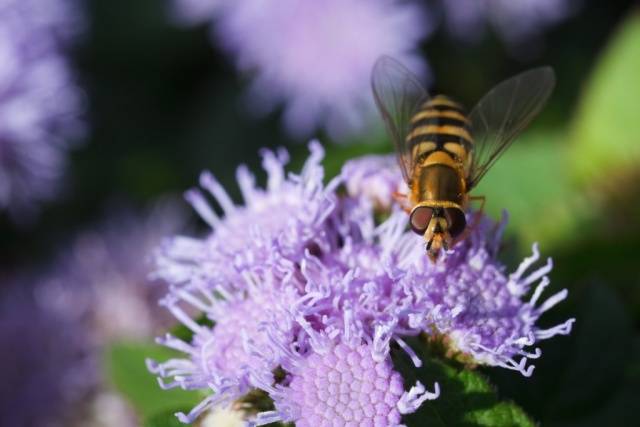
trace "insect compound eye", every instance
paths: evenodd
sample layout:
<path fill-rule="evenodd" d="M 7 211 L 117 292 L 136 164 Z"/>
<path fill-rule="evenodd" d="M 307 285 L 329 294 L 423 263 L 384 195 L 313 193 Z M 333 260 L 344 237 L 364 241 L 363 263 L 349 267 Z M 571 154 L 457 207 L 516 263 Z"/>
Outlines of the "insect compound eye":
<path fill-rule="evenodd" d="M 410 221 L 412 230 L 419 234 L 424 234 L 427 228 L 433 214 L 433 210 L 431 208 L 424 206 L 418 206 L 411 211 Z"/>
<path fill-rule="evenodd" d="M 459 236 L 464 230 L 466 226 L 466 220 L 465 215 L 463 211 L 457 208 L 445 208 L 445 217 L 447 220 L 449 228 L 449 232 L 452 238 Z"/>

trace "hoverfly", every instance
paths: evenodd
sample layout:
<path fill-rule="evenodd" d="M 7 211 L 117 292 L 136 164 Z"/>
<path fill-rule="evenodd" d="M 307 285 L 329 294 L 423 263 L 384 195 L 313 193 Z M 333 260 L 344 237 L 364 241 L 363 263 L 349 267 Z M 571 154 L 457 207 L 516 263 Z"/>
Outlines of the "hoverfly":
<path fill-rule="evenodd" d="M 468 194 L 480 181 L 495 162 L 541 110 L 548 99 L 555 84 L 555 75 L 550 67 L 535 68 L 515 76 L 499 84 L 489 91 L 467 115 L 461 105 L 445 95 L 430 97 L 415 75 L 391 57 L 383 56 L 375 64 L 372 75 L 372 85 L 374 97 L 396 149 L 397 158 L 404 178 L 410 190 L 408 195 L 397 195 L 410 216 L 410 227 L 417 233 L 424 236 L 428 256 L 433 262 L 437 259 L 441 250 L 447 250 L 463 238 L 467 225 L 465 210 L 470 199 L 480 199 L 484 204 L 484 197 L 471 198 Z"/>

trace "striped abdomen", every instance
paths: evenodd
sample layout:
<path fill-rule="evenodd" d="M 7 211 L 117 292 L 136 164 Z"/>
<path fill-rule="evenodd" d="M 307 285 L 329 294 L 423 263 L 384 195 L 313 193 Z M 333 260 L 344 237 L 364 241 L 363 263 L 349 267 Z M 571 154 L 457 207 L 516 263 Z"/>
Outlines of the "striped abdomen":
<path fill-rule="evenodd" d="M 427 157 L 435 151 L 444 151 L 457 163 L 466 169 L 468 165 L 469 155 L 473 146 L 469 122 L 463 109 L 459 104 L 445 96 L 439 95 L 424 103 L 411 120 L 411 130 L 407 136 L 407 145 L 412 151 L 412 157 L 416 165 L 423 164 Z"/>
<path fill-rule="evenodd" d="M 469 122 L 461 106 L 447 97 L 440 95 L 424 103 L 411 120 L 411 130 L 407 136 L 407 147 L 411 150 L 414 168 L 412 176 L 412 194 L 414 202 L 437 201 L 448 201 L 460 206 L 464 204 L 466 188 L 465 181 L 470 160 L 470 155 L 473 145 L 470 129 Z"/>

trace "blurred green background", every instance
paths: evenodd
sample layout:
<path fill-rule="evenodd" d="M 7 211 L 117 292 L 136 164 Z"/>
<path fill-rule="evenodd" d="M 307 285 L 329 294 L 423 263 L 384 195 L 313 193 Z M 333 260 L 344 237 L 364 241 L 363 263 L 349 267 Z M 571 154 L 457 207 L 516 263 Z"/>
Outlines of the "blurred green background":
<path fill-rule="evenodd" d="M 436 88 L 472 105 L 493 84 L 528 67 L 548 63 L 556 69 L 558 82 L 555 94 L 540 118 L 495 166 L 475 193 L 487 195 L 487 212 L 496 217 L 506 208 L 510 215 L 507 261 L 522 257 L 534 241 L 540 241 L 542 254 L 554 257 L 553 283 L 556 289 L 570 288 L 569 301 L 542 318 L 547 325 L 574 315 L 578 320 L 572 337 L 546 341 L 533 378 L 525 379 L 511 372 L 485 371 L 498 386 L 500 395 L 515 400 L 542 425 L 633 425 L 640 397 L 640 267 L 640 199 L 640 12 L 633 1 L 583 1 L 580 12 L 547 32 L 539 55 L 526 61 L 515 60 L 498 38 L 490 34 L 478 43 L 467 45 L 452 40 L 441 27 L 421 47 L 434 73 Z M 258 170 L 260 148 L 284 146 L 292 150 L 295 166 L 307 153 L 305 141 L 291 140 L 281 128 L 278 112 L 258 120 L 247 114 L 239 98 L 247 81 L 237 74 L 229 58 L 214 49 L 205 27 L 183 28 L 170 23 L 164 5 L 157 0 L 89 2 L 90 30 L 73 55 L 89 100 L 91 131 L 86 144 L 73 151 L 66 195 L 59 201 L 46 206 L 34 228 L 16 228 L 5 216 L 0 217 L 0 258 L 5 266 L 19 270 L 49 259 L 68 235 L 95 222 L 115 202 L 141 207 L 162 195 L 181 192 L 196 184 L 200 170 L 209 168 L 232 193 L 236 192 L 234 170 L 243 161 Z M 324 135 L 318 135 L 328 151 L 326 163 L 329 173 L 335 174 L 346 159 L 359 154 L 392 150 L 384 134 L 373 133 L 350 143 L 334 144 Z M 128 352 L 126 347 L 113 349 L 106 357 L 112 362 Z M 165 409 L 153 395 L 135 407 L 146 408 L 149 400 L 158 403 L 150 412 Z M 117 385 L 127 391 L 127 381 L 115 376 Z M 156 384 L 150 374 L 140 381 Z"/>

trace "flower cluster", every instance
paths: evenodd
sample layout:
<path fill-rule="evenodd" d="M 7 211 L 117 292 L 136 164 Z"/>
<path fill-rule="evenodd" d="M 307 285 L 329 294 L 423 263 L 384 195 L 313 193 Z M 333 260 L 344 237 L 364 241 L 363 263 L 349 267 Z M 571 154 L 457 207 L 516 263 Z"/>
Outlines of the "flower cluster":
<path fill-rule="evenodd" d="M 104 378 L 100 364 L 105 347 L 117 340 L 148 339 L 174 323 L 171 314 L 158 305 L 158 298 L 166 292 L 166 286 L 161 282 L 148 280 L 149 252 L 160 244 L 161 236 L 175 232 L 184 225 L 183 211 L 168 200 L 157 204 L 145 215 L 118 208 L 102 225 L 80 232 L 66 247 L 60 249 L 61 254 L 52 265 L 29 277 L 7 280 L 0 273 L 0 337 L 6 349 L 0 356 L 0 373 L 5 385 L 0 393 L 0 425 L 25 426 L 139 426 L 140 422 L 132 409 Z"/>
<path fill-rule="evenodd" d="M 218 44 L 232 55 L 239 71 L 254 74 L 255 78 L 249 91 L 250 106 L 260 112 L 269 111 L 284 103 L 284 119 L 287 129 L 295 135 L 308 134 L 321 126 L 334 136 L 341 137 L 364 128 L 376 114 L 369 86 L 371 70 L 376 59 L 385 53 L 396 57 L 422 75 L 426 75 L 426 66 L 415 53 L 418 43 L 433 27 L 427 14 L 418 4 L 393 0 L 326 0 L 319 2 L 293 0 L 259 1 L 176 0 L 175 9 L 178 16 L 187 22 L 215 20 L 213 31 Z"/>
<path fill-rule="evenodd" d="M 24 213 L 31 213 L 37 203 L 53 197 L 62 177 L 69 140 L 81 135 L 83 126 L 78 116 L 82 108 L 82 97 L 73 81 L 64 52 L 81 25 L 79 13 L 70 0 L 7 0 L 0 7 L 0 210 L 7 210 L 24 218 Z"/>
<path fill-rule="evenodd" d="M 255 391 L 266 394 L 273 403 L 273 409 L 255 414 L 249 421 L 252 426 L 281 421 L 300 425 L 400 425 L 402 415 L 416 411 L 422 404 L 439 396 L 440 385 L 407 384 L 390 359 L 392 345 L 402 349 L 418 368 L 423 362 L 403 339 L 418 335 L 441 339 L 451 353 L 470 363 L 504 367 L 531 376 L 534 367 L 527 362 L 540 356 L 538 341 L 570 332 L 573 319 L 546 330 L 536 324 L 541 315 L 567 296 L 564 290 L 538 304 L 541 294 L 547 285 L 551 262 L 529 272 L 540 256 L 537 249 L 510 275 L 496 258 L 503 222 L 496 224 L 478 214 L 470 214 L 469 222 L 475 224 L 469 236 L 434 264 L 425 256 L 420 237 L 407 230 L 407 214 L 390 206 L 387 220 L 377 224 L 374 204 L 397 190 L 399 171 L 380 169 L 377 177 L 370 164 L 381 159 L 361 159 L 348 164 L 340 176 L 323 185 L 322 147 L 312 142 L 311 155 L 300 174 L 284 175 L 285 155 L 263 152 L 269 182 L 266 189 L 258 189 L 242 167 L 239 176 L 246 204 L 235 206 L 208 173 L 202 183 L 222 206 L 225 216 L 217 216 L 202 197 L 188 191 L 187 197 L 213 229 L 202 239 L 180 237 L 168 240 L 158 253 L 158 273 L 174 284 L 162 302 L 194 335 L 186 341 L 168 334 L 158 341 L 186 355 L 163 362 L 148 361 L 148 368 L 159 376 L 161 387 L 208 390 L 212 393 L 188 414 L 177 414 L 182 422 L 192 422 L 207 408 L 227 408 Z M 377 192 L 356 191 L 368 182 L 386 182 L 395 182 Z M 206 322 L 198 322 L 187 315 L 189 311 L 199 311 Z M 355 181 L 350 194 L 343 195 L 339 187 Z"/>
<path fill-rule="evenodd" d="M 538 36 L 546 29 L 566 19 L 576 10 L 579 2 L 572 0 L 522 0 L 518 1 L 500 0 L 455 0 L 442 2 L 444 13 L 445 23 L 450 32 L 461 38 L 469 40 L 476 39 L 487 26 L 492 26 L 507 44 L 514 45 L 529 40 Z"/>
<path fill-rule="evenodd" d="M 0 280 L 0 337 L 3 347 L 0 357 L 0 373 L 3 385 L 0 389 L 0 426 L 63 426 L 74 425 L 77 407 L 95 387 L 98 372 L 91 342 L 82 321 L 72 309 L 62 313 L 52 309 L 39 293 L 41 287 L 33 285 L 33 280 L 25 277 L 7 279 L 3 276 Z"/>
<path fill-rule="evenodd" d="M 172 316 L 159 306 L 157 301 L 166 291 L 166 285 L 160 280 L 149 280 L 148 276 L 151 262 L 148 254 L 161 243 L 163 237 L 180 229 L 186 221 L 184 211 L 172 200 L 167 199 L 159 202 L 146 212 L 142 213 L 116 207 L 103 223 L 78 234 L 63 251 L 47 276 L 47 280 L 40 293 L 47 298 L 51 307 L 63 313 L 71 307 L 84 316 L 94 340 L 98 345 L 116 340 L 147 339 L 172 324 Z"/>
<path fill-rule="evenodd" d="M 394 193 L 406 194 L 408 190 L 397 164 L 396 156 L 392 155 L 368 155 L 347 161 L 343 167 L 342 172 L 345 187 L 349 195 L 353 197 L 364 197 L 364 199 L 369 201 L 377 208 L 384 211 L 390 210 L 394 202 L 393 197 Z"/>

